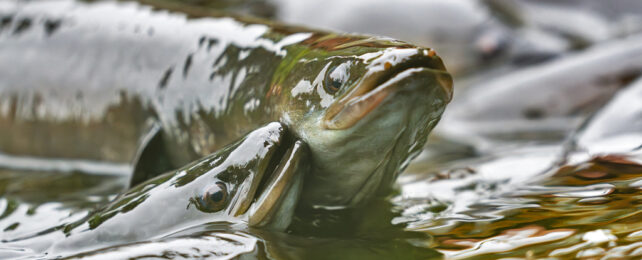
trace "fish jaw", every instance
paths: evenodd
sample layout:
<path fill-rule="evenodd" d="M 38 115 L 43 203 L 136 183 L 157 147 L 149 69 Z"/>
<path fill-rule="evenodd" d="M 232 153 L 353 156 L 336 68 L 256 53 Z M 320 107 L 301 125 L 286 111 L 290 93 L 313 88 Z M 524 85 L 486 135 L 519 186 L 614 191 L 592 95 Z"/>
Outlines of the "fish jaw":
<path fill-rule="evenodd" d="M 323 121 L 324 127 L 331 130 L 339 130 L 348 128 L 353 126 L 372 111 L 376 109 L 387 97 L 392 95 L 401 88 L 405 87 L 409 85 L 417 86 L 406 81 L 416 81 L 416 78 L 422 78 L 427 82 L 433 82 L 444 91 L 442 99 L 450 101 L 452 94 L 452 80 L 447 72 L 428 68 L 419 67 L 417 68 L 410 68 L 403 71 L 381 84 L 365 94 L 352 97 L 347 101 L 340 104 L 340 109 L 334 114 L 327 114 Z"/>
<path fill-rule="evenodd" d="M 273 167 L 273 161 L 279 159 L 283 143 L 286 137 L 287 129 L 283 124 L 273 122 L 248 134 L 228 156 L 225 160 L 227 171 L 223 172 L 219 178 L 229 183 L 234 185 L 233 192 L 233 197 L 227 207 L 227 214 L 233 217 L 237 217 L 246 213 L 252 203 L 265 176 L 271 172 Z M 245 169 L 252 165 L 252 169 Z"/>
<path fill-rule="evenodd" d="M 284 154 L 274 171 L 265 184 L 261 194 L 257 198 L 249 210 L 249 216 L 248 225 L 255 227 L 259 227 L 274 230 L 285 230 L 291 222 L 294 214 L 294 210 L 301 192 L 304 173 L 308 170 L 308 161 L 307 163 L 308 150 L 307 145 L 298 139 Z"/>

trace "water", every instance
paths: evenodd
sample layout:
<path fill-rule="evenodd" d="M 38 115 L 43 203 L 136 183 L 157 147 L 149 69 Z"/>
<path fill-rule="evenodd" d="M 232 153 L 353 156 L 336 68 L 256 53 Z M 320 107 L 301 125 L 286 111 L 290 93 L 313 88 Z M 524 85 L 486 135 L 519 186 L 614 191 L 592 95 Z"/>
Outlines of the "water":
<path fill-rule="evenodd" d="M 238 224 L 214 223 L 190 228 L 165 237 L 81 253 L 71 258 L 104 259 L 151 257 L 178 259 L 201 257 L 217 259 L 238 256 L 246 259 L 425 259 L 446 257 L 452 259 L 475 257 L 494 259 L 499 257 L 554 258 L 595 257 L 608 259 L 642 254 L 642 155 L 639 151 L 621 155 L 608 155 L 559 161 L 565 150 L 556 145 L 532 145 L 528 147 L 507 148 L 491 153 L 471 156 L 468 150 L 450 151 L 450 161 L 427 152 L 399 178 L 396 193 L 374 201 L 360 210 L 301 212 L 289 230 L 284 233 L 249 228 Z M 60 224 L 79 219 L 96 207 L 114 198 L 126 185 L 127 176 L 77 173 L 28 172 L 2 170 L 0 182 L 0 228 L 3 241 L 19 238 L 28 238 L 21 242 L 33 247 L 37 233 Z M 30 252 L 9 243 L 0 249 L 3 256 L 29 256 Z M 440 141 L 432 140 L 437 148 Z"/>
<path fill-rule="evenodd" d="M 402 193 L 391 200 L 404 208 L 403 214 L 392 221 L 407 224 L 406 230 L 424 232 L 434 237 L 433 247 L 449 258 L 456 259 L 471 257 L 494 259 L 499 257 L 558 258 L 593 257 L 608 259 L 642 254 L 641 229 L 642 205 L 640 189 L 642 182 L 642 169 L 640 153 L 627 155 L 594 157 L 577 163 L 559 163 L 554 161 L 556 151 L 550 149 L 527 149 L 492 159 L 481 159 L 458 166 L 450 165 L 442 167 L 433 175 L 408 173 L 400 178 Z"/>
<path fill-rule="evenodd" d="M 440 256 L 437 251 L 425 246 L 431 237 L 418 233 L 405 234 L 402 227 L 388 225 L 395 214 L 389 201 L 377 200 L 367 207 L 367 212 L 327 212 L 323 211 L 303 213 L 291 230 L 285 233 L 249 228 L 245 225 L 215 222 L 189 228 L 161 238 L 104 248 L 89 252 L 78 252 L 69 258 L 108 259 L 156 257 L 174 259 L 195 258 L 223 258 L 241 256 L 251 259 L 308 259 L 349 258 L 388 259 L 396 257 L 425 259 Z M 126 187 L 127 176 L 74 173 L 33 172 L 4 170 L 1 174 L 0 186 L 3 195 L 0 201 L 0 226 L 3 244 L 0 248 L 0 254 L 4 257 L 23 257 L 27 259 L 48 257 L 36 251 L 40 248 L 46 248 L 51 242 L 62 238 L 60 233 L 48 231 L 53 227 L 80 219 L 93 210 L 111 200 Z M 363 218 L 364 214 L 372 215 L 372 218 Z M 419 241 L 417 246 L 413 240 Z"/>
<path fill-rule="evenodd" d="M 598 113 L 615 93 L 622 93 L 636 75 L 614 75 L 606 81 L 601 77 L 594 86 L 602 91 L 586 102 L 573 99 L 575 92 L 566 93 L 561 112 L 542 118 L 536 113 L 527 113 L 525 118 L 506 118 L 490 113 L 487 118 L 461 118 L 449 111 L 467 111 L 466 102 L 456 102 L 468 93 L 464 87 L 494 86 L 480 83 L 500 78 L 502 74 L 519 68 L 501 68 L 500 73 L 494 72 L 456 79 L 457 95 L 424 151 L 398 179 L 393 193 L 357 209 L 300 211 L 287 232 L 273 232 L 230 223 L 212 222 L 146 241 L 103 248 L 89 252 L 74 252 L 67 257 L 74 259 L 183 259 L 198 258 L 221 259 L 413 259 L 447 258 L 451 259 L 554 258 L 618 259 L 640 257 L 642 252 L 642 151 L 637 124 L 642 121 L 635 95 L 627 93 L 629 100 L 616 103 L 616 113 L 626 118 L 601 121 Z M 118 168 L 82 164 L 84 167 L 51 167 L 37 171 L 1 169 L 0 177 L 0 258 L 46 259 L 38 250 L 63 237 L 51 229 L 79 219 L 113 199 L 127 187 L 128 176 L 118 173 Z M 612 138 L 582 134 L 601 127 L 607 129 Z M 532 69 L 534 86 L 547 81 L 546 74 L 538 78 L 537 69 Z M 546 86 L 533 89 L 558 97 L 562 94 Z M 569 82 L 574 82 L 583 71 L 568 71 Z M 522 108 L 517 105 L 500 111 L 509 114 Z M 489 102 L 503 102 L 491 96 Z M 35 162 L 27 160 L 22 164 L 29 166 Z M 586 139 L 590 147 L 581 147 Z M 92 169 L 91 173 L 81 172 L 82 169 Z M 582 82 L 595 83 L 592 78 Z M 548 106 L 545 99 L 539 105 Z"/>

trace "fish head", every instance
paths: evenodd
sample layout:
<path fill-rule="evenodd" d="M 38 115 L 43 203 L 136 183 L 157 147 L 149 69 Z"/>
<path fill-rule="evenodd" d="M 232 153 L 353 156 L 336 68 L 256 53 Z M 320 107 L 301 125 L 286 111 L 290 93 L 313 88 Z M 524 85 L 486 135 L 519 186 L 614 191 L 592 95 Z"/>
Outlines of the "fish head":
<path fill-rule="evenodd" d="M 189 200 L 190 204 L 200 211 L 206 213 L 216 213 L 231 218 L 243 218 L 250 226 L 278 230 L 283 230 L 290 224 L 302 186 L 302 177 L 306 169 L 307 148 L 306 144 L 299 140 L 295 140 L 288 132 L 286 127 L 280 123 L 271 123 L 263 127 L 251 132 L 239 141 L 226 147 L 207 160 L 195 164 L 184 171 L 187 173 L 176 179 L 175 186 L 179 186 L 186 181 L 194 184 L 192 196 Z"/>
<path fill-rule="evenodd" d="M 389 188 L 399 172 L 419 153 L 425 142 L 428 134 L 438 121 L 452 95 L 452 78 L 433 49 L 417 47 L 389 39 L 371 38 L 346 38 L 327 36 L 307 43 L 306 47 L 290 50 L 292 57 L 279 67 L 270 93 L 278 102 L 280 120 L 292 128 L 295 135 L 309 145 L 311 157 L 311 169 L 305 178 L 301 203 L 308 206 L 331 208 L 351 207 L 362 203 L 380 190 Z"/>
<path fill-rule="evenodd" d="M 94 247 L 98 244 L 86 244 L 99 238 L 106 243 L 117 243 L 138 241 L 152 237 L 170 234 L 191 227 L 213 222 L 232 223 L 245 223 L 251 226 L 275 230 L 283 230 L 289 225 L 294 213 L 294 209 L 300 194 L 308 154 L 306 144 L 294 138 L 282 123 L 270 123 L 249 133 L 242 139 L 229 145 L 213 154 L 189 164 L 180 169 L 168 172 L 155 178 L 143 182 L 120 195 L 112 202 L 86 218 L 66 225 L 63 230 L 69 238 L 56 245 L 57 250 Z"/>

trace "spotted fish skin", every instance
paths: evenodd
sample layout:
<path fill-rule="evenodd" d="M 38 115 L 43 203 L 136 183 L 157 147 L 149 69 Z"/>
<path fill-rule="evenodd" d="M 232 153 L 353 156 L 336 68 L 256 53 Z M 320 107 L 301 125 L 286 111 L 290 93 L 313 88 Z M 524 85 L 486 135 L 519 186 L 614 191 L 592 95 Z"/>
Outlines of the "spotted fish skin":
<path fill-rule="evenodd" d="M 391 39 L 325 32 L 255 20 L 222 16 L 187 8 L 181 13 L 154 10 L 150 7 L 130 2 L 104 2 L 45 1 L 29 3 L 1 2 L 0 10 L 0 153 L 16 156 L 76 159 L 128 163 L 141 158 L 156 158 L 148 164 L 166 163 L 173 169 L 209 154 L 267 122 L 280 121 L 311 148 L 312 167 L 304 191 L 304 201 L 311 205 L 348 206 L 359 204 L 377 191 L 389 187 L 397 173 L 417 154 L 431 129 L 438 121 L 452 94 L 452 81 L 441 60 L 431 48 L 421 48 Z M 150 156 L 145 150 L 148 139 L 161 140 Z"/>

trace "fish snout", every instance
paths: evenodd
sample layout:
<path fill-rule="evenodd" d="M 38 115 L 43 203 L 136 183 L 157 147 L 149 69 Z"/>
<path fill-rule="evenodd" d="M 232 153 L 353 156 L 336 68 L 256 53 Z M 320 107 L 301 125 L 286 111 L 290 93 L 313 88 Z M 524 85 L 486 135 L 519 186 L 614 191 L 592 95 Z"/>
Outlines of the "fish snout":
<path fill-rule="evenodd" d="M 403 57 L 395 56 L 388 61 L 380 62 L 381 66 L 374 66 L 354 89 L 338 100 L 329 107 L 323 119 L 323 124 L 326 129 L 339 130 L 350 128 L 388 101 L 387 100 L 394 99 L 397 93 L 404 92 L 430 99 L 438 99 L 441 103 L 446 104 L 452 99 L 453 91 L 453 80 L 451 76 L 446 70 L 441 60 L 432 49 L 414 49 L 416 54 Z"/>

